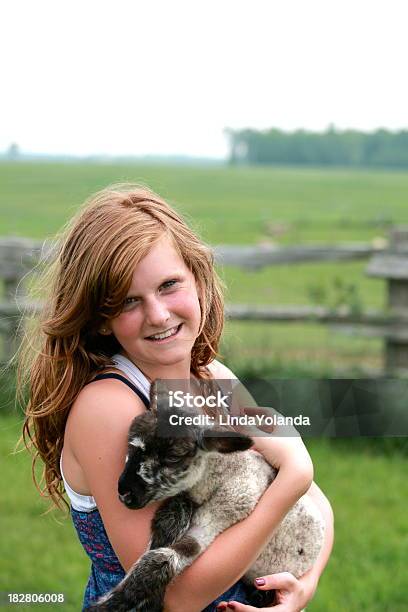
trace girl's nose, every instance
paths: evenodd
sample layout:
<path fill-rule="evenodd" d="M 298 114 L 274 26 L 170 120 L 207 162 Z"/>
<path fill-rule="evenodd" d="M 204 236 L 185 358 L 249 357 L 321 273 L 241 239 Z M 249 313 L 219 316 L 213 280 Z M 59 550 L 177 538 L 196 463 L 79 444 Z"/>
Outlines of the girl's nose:
<path fill-rule="evenodd" d="M 162 327 L 170 318 L 170 314 L 165 304 L 161 299 L 153 298 L 146 303 L 145 308 L 146 318 L 146 322 L 153 327 Z M 164 331 L 162 328 L 160 331 Z"/>

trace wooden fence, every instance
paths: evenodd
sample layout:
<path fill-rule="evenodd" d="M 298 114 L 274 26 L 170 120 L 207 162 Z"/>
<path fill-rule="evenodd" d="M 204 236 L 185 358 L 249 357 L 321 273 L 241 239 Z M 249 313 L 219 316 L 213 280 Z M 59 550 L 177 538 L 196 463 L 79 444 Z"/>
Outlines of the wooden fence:
<path fill-rule="evenodd" d="M 360 260 L 368 258 L 367 275 L 383 278 L 387 284 L 388 306 L 386 311 L 368 311 L 360 312 L 344 307 L 335 310 L 319 306 L 265 306 L 227 305 L 227 318 L 246 321 L 317 323 L 334 325 L 345 331 L 380 337 L 384 338 L 384 372 L 388 374 L 408 374 L 408 226 L 395 228 L 391 230 L 388 244 L 375 245 L 355 243 L 328 246 L 319 245 L 277 247 L 224 245 L 215 247 L 216 262 L 226 266 L 236 266 L 252 272 L 271 265 Z M 14 353 L 16 345 L 16 334 L 21 316 L 21 310 L 36 311 L 40 306 L 24 301 L 24 277 L 37 262 L 41 253 L 48 252 L 50 248 L 40 242 L 21 238 L 0 238 L 0 280 L 4 285 L 3 298 L 0 304 L 0 333 L 4 337 L 3 360 L 7 360 Z"/>

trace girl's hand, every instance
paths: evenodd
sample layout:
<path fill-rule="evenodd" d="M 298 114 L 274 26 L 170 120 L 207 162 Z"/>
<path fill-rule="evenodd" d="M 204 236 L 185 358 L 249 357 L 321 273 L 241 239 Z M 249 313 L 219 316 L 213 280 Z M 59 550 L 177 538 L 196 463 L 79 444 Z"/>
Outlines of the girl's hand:
<path fill-rule="evenodd" d="M 307 490 L 313 479 L 313 466 L 309 455 L 298 432 L 291 424 L 274 424 L 281 416 L 274 408 L 257 406 L 254 399 L 241 383 L 233 388 L 231 415 L 252 417 L 249 421 L 254 421 L 255 425 L 240 425 L 234 428 L 239 432 L 251 437 L 254 443 L 252 449 L 261 453 L 270 464 L 278 470 L 284 466 L 290 467 L 295 470 L 307 470 L 311 476 Z"/>
<path fill-rule="evenodd" d="M 293 485 L 297 491 L 296 480 L 300 486 L 298 498 L 308 490 L 313 480 L 313 466 L 311 458 L 301 438 L 295 428 L 277 425 L 273 433 L 268 435 L 264 433 L 256 436 L 252 438 L 253 442 L 252 450 L 255 450 L 262 454 L 268 463 L 278 470 L 284 470 L 291 481 L 294 479 Z"/>
<path fill-rule="evenodd" d="M 257 580 L 264 579 L 265 585 L 260 585 L 255 582 L 255 586 L 261 590 L 265 591 L 275 589 L 275 603 L 269 607 L 260 609 L 252 606 L 233 601 L 228 602 L 221 602 L 217 607 L 217 611 L 228 612 L 270 612 L 271 609 L 277 612 L 301 612 L 313 596 L 314 592 L 314 588 L 310 587 L 307 583 L 297 579 L 289 571 L 266 576 Z"/>

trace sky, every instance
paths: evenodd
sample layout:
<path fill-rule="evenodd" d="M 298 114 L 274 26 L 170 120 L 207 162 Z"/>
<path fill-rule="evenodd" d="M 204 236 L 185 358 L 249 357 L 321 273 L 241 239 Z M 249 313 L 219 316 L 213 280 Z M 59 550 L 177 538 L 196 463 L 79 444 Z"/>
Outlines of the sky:
<path fill-rule="evenodd" d="M 332 124 L 341 129 L 408 128 L 407 27 L 408 7 L 406 0 L 215 0 L 2 0 L 0 4 L 0 56 L 2 60 L 0 110 L 0 153 L 15 141 L 23 152 L 82 155 L 184 155 L 222 158 L 228 154 L 228 142 L 223 129 L 278 127 L 289 131 L 299 128 L 322 131 Z"/>

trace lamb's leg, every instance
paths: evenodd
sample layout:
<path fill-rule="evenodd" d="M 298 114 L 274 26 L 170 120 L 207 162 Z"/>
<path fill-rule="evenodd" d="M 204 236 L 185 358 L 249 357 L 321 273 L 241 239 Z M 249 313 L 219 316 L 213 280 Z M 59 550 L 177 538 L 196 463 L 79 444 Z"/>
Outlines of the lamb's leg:
<path fill-rule="evenodd" d="M 117 612 L 124 612 L 130 609 L 134 609 L 141 612 L 153 612 L 162 610 L 165 589 L 169 582 L 194 560 L 199 553 L 198 545 L 192 537 L 183 537 L 190 525 L 192 515 L 196 505 L 187 494 L 182 493 L 167 500 L 157 511 L 152 522 L 152 539 L 149 551 L 142 556 L 134 565 L 119 585 L 89 610 L 95 611 L 110 610 Z"/>
<path fill-rule="evenodd" d="M 157 510 L 152 522 L 152 536 L 150 549 L 155 549 L 172 545 L 184 535 L 190 526 L 192 516 L 194 511 L 197 506 L 188 495 L 187 493 L 180 493 L 180 494 L 165 501 L 163 505 Z"/>
<path fill-rule="evenodd" d="M 188 566 L 194 561 L 201 551 L 197 542 L 192 536 L 184 535 L 181 539 L 170 547 L 151 550 L 147 552 L 135 563 L 122 581 L 106 596 L 97 603 L 89 608 L 90 612 L 104 612 L 108 611 L 115 612 L 126 612 L 130 610 L 137 612 L 162 612 L 165 590 L 168 584 Z"/>

